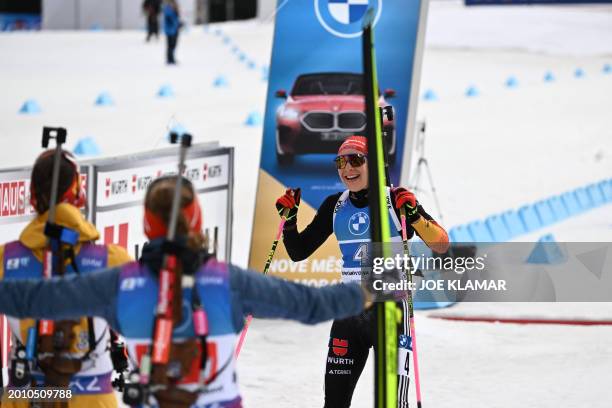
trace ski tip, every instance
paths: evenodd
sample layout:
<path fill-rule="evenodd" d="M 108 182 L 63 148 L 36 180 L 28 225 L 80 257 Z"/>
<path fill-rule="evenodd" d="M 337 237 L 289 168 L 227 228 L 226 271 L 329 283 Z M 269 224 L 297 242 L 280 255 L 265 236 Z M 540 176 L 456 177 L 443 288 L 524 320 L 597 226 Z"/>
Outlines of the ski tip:
<path fill-rule="evenodd" d="M 374 8 L 370 7 L 366 12 L 363 18 L 362 25 L 362 27 L 364 30 L 373 26 L 374 21 L 375 17 L 375 13 Z"/>

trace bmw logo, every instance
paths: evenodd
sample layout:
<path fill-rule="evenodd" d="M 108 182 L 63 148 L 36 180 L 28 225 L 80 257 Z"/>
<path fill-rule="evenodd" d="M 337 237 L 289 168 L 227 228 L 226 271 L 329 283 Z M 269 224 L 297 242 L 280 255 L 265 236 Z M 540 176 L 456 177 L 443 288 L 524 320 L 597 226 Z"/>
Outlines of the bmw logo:
<path fill-rule="evenodd" d="M 374 26 L 379 19 L 382 9 L 382 0 L 314 0 L 315 12 L 320 24 L 330 33 L 335 36 L 345 38 L 352 38 L 360 36 L 362 31 L 362 20 L 368 8 L 373 8 L 375 12 Z"/>
<path fill-rule="evenodd" d="M 352 215 L 349 220 L 349 230 L 352 234 L 357 236 L 365 234 L 368 231 L 370 222 L 368 213 L 363 212 L 359 212 Z"/>
<path fill-rule="evenodd" d="M 399 336 L 399 346 L 400 348 L 409 349 L 411 350 L 412 349 L 411 338 L 412 337 L 402 334 L 400 335 Z"/>

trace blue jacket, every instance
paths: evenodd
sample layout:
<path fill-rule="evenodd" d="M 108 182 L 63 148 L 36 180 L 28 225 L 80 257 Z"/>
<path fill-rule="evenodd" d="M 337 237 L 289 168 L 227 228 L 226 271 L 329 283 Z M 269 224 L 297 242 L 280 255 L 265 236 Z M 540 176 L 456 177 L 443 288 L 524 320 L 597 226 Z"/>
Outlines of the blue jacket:
<path fill-rule="evenodd" d="M 164 34 L 170 36 L 177 35 L 180 27 L 180 18 L 175 8 L 167 4 L 163 5 L 164 30 Z"/>
<path fill-rule="evenodd" d="M 244 316 L 251 314 L 255 317 L 292 319 L 308 324 L 313 324 L 327 320 L 344 318 L 358 314 L 362 311 L 364 302 L 362 290 L 358 284 L 337 285 L 320 288 L 309 287 L 273 277 L 265 276 L 257 272 L 242 269 L 233 265 L 228 265 L 229 271 L 230 299 L 234 329 L 236 333 L 242 330 L 244 323 Z M 46 280 L 34 279 L 0 281 L 0 313 L 19 318 L 70 319 L 85 315 L 102 317 L 116 330 L 121 333 L 121 328 L 118 323 L 117 304 L 120 267 L 80 275 L 70 275 L 62 278 L 58 277 Z"/>

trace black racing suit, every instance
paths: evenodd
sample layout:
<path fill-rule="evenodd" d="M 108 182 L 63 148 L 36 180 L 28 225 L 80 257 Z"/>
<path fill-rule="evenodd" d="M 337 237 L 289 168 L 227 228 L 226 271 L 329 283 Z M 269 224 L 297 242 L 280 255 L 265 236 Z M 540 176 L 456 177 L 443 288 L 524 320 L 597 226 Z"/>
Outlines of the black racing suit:
<path fill-rule="evenodd" d="M 328 349 L 325 378 L 325 408 L 341 408 L 350 407 L 354 390 L 368 357 L 370 347 L 375 346 L 375 328 L 374 309 L 372 308 L 359 315 L 345 319 L 334 321 L 331 328 Z M 296 262 L 307 258 L 326 241 L 333 232 L 333 211 L 342 192 L 328 196 L 322 203 L 312 221 L 302 232 L 298 232 L 295 218 L 285 223 L 283 241 L 287 251 L 292 260 Z M 408 385 L 409 381 L 406 362 L 404 375 L 398 375 L 398 408 L 408 408 Z M 368 206 L 367 190 L 362 190 L 356 193 L 350 193 L 349 198 L 354 206 L 358 208 L 364 208 Z M 398 333 L 409 336 L 408 313 L 407 305 L 405 301 L 398 305 L 403 309 L 403 321 Z M 422 207 L 418 205 L 418 213 L 428 220 L 432 220 L 431 216 L 424 211 Z M 409 240 L 415 233 L 414 229 L 408 223 L 407 236 Z"/>

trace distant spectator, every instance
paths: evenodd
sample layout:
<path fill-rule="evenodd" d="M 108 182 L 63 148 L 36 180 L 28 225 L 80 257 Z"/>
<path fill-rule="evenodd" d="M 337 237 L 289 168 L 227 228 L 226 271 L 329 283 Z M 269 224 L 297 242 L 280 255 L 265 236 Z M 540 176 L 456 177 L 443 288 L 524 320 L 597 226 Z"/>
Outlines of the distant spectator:
<path fill-rule="evenodd" d="M 175 0 L 165 0 L 163 6 L 164 26 L 164 30 L 167 40 L 167 64 L 176 64 L 174 53 L 177 45 L 179 33 L 181 27 L 180 14 L 178 6 Z"/>
<path fill-rule="evenodd" d="M 159 37 L 159 15 L 161 11 L 161 0 L 144 0 L 142 8 L 147 20 L 147 33 L 146 42 L 150 41 L 151 37 L 154 36 L 157 40 Z"/>

